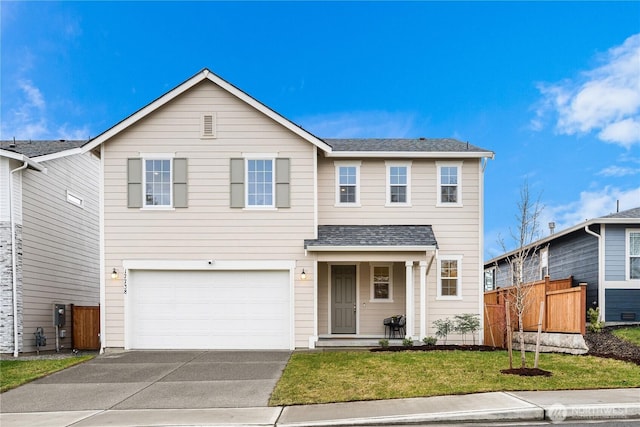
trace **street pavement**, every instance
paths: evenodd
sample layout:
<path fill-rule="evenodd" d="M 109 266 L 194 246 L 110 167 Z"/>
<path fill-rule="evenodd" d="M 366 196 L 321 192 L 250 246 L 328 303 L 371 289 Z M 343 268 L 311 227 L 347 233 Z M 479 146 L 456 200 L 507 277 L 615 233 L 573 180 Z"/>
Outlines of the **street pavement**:
<path fill-rule="evenodd" d="M 92 360 L 9 391 L 0 395 L 0 423 L 2 427 L 24 426 L 71 427 L 108 426 L 335 426 L 449 423 L 559 422 L 569 420 L 637 420 L 640 425 L 640 388 L 625 389 L 531 392 L 499 392 L 420 398 L 281 407 L 268 407 L 268 400 L 290 356 L 290 352 L 238 351 L 132 351 L 102 355 Z"/>

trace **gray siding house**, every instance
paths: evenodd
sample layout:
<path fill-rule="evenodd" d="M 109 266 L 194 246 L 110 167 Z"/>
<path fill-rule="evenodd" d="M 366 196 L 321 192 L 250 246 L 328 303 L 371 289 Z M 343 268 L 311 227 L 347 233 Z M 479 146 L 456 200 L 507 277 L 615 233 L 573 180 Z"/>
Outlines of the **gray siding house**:
<path fill-rule="evenodd" d="M 531 244 L 537 248 L 535 257 L 530 260 L 528 270 L 533 272 L 533 280 L 542 279 L 547 273 L 552 280 L 572 276 L 574 284 L 587 283 L 587 309 L 599 307 L 602 319 L 609 324 L 633 322 L 640 322 L 640 207 L 589 220 L 583 223 L 546 237 Z M 485 263 L 485 290 L 511 286 L 511 275 L 507 260 L 513 252 L 491 259 Z"/>
<path fill-rule="evenodd" d="M 65 324 L 58 335 L 58 346 L 68 348 L 71 344 L 71 330 L 70 305 L 99 305 L 99 162 L 95 156 L 81 153 L 80 146 L 87 141 L 0 141 L 0 353 L 18 353 L 36 351 L 34 331 L 41 326 L 47 339 L 46 351 L 57 348 L 53 313 L 55 304 L 65 305 Z"/>

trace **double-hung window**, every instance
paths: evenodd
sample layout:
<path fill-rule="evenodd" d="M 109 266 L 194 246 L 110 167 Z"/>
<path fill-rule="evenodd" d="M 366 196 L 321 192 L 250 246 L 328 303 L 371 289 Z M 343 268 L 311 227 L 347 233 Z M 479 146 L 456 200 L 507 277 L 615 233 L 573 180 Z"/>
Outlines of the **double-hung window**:
<path fill-rule="evenodd" d="M 392 291 L 392 266 L 389 264 L 375 264 L 371 266 L 371 301 L 376 302 L 392 302 L 393 298 Z"/>
<path fill-rule="evenodd" d="M 461 178 L 462 162 L 437 162 L 437 177 L 438 195 L 437 206 L 462 206 L 461 191 Z"/>
<path fill-rule="evenodd" d="M 440 258 L 438 265 L 438 282 L 437 299 L 462 299 L 461 290 L 461 270 L 462 256 L 445 256 Z"/>
<path fill-rule="evenodd" d="M 144 197 L 144 207 L 168 207 L 172 206 L 172 171 L 171 169 L 172 159 L 145 159 L 143 164 L 144 166 L 144 186 L 145 190 Z"/>
<path fill-rule="evenodd" d="M 274 163 L 273 159 L 247 159 L 246 167 L 247 169 L 247 190 L 246 194 L 248 207 L 274 207 L 274 196 L 275 192 L 274 183 Z"/>
<path fill-rule="evenodd" d="M 336 190 L 336 205 L 343 206 L 359 206 L 360 200 L 360 188 L 360 162 L 336 162 L 335 164 L 337 189 Z"/>
<path fill-rule="evenodd" d="M 139 158 L 127 158 L 127 207 L 132 208 L 153 209 L 188 208 L 188 160 L 184 158 L 174 158 L 172 153 L 160 154 L 141 154 Z"/>
<path fill-rule="evenodd" d="M 410 175 L 411 163 L 386 162 L 387 176 L 387 190 L 386 194 L 387 206 L 406 206 L 410 205 Z"/>
<path fill-rule="evenodd" d="M 635 229 L 633 230 L 627 230 L 627 234 L 628 268 L 628 280 L 640 280 L 640 229 Z"/>

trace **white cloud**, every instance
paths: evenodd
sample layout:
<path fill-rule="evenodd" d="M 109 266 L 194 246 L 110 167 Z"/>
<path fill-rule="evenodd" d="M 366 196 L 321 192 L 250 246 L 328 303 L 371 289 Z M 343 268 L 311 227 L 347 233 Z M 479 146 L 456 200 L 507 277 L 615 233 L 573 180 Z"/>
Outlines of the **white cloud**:
<path fill-rule="evenodd" d="M 531 122 L 531 129 L 538 130 L 542 129 L 542 119 L 549 112 L 554 112 L 557 116 L 556 128 L 558 132 L 570 135 L 599 131 L 598 137 L 605 142 L 618 144 L 627 148 L 640 143 L 640 34 L 635 34 L 625 40 L 622 45 L 612 48 L 600 58 L 601 66 L 584 72 L 577 78 L 551 84 L 542 83 L 537 86 L 543 96 L 535 117 Z"/>
<path fill-rule="evenodd" d="M 540 221 L 541 228 L 545 228 L 550 221 L 556 222 L 556 231 L 558 231 L 575 226 L 587 220 L 600 217 L 608 214 L 615 213 L 619 202 L 620 210 L 625 210 L 633 208 L 640 207 L 640 187 L 624 190 L 614 187 L 608 186 L 598 190 L 581 192 L 579 200 L 571 202 L 567 204 L 554 206 L 547 205 L 542 213 Z"/>
<path fill-rule="evenodd" d="M 297 120 L 303 127 L 319 137 L 330 138 L 358 138 L 363 137 L 376 138 L 393 137 L 397 138 L 408 137 L 414 137 L 416 116 L 411 113 L 393 113 L 382 111 L 363 111 L 359 112 L 336 113 L 305 117 Z"/>
<path fill-rule="evenodd" d="M 65 123 L 55 123 L 55 120 L 48 111 L 46 98 L 38 86 L 28 79 L 18 79 L 18 90 L 15 94 L 15 99 L 10 99 L 5 95 L 4 103 L 14 106 L 4 116 L 0 128 L 0 139 L 10 139 L 14 137 L 21 140 L 32 139 L 87 139 L 90 133 L 87 126 L 74 128 Z"/>
<path fill-rule="evenodd" d="M 610 166 L 598 172 L 598 175 L 610 177 L 617 177 L 630 176 L 640 174 L 640 168 L 632 167 L 614 166 Z"/>

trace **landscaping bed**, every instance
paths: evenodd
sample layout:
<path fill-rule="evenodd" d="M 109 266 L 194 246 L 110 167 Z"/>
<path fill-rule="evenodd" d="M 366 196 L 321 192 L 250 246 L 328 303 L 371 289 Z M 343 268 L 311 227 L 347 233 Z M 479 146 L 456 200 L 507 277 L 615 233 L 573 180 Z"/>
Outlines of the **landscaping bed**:
<path fill-rule="evenodd" d="M 613 332 L 618 329 L 624 328 L 628 328 L 628 326 L 605 327 L 600 333 L 592 332 L 588 332 L 585 336 L 585 340 L 589 349 L 588 354 L 594 356 L 613 359 L 630 362 L 640 365 L 640 346 L 635 345 L 616 336 Z"/>

